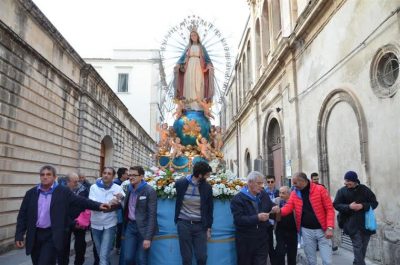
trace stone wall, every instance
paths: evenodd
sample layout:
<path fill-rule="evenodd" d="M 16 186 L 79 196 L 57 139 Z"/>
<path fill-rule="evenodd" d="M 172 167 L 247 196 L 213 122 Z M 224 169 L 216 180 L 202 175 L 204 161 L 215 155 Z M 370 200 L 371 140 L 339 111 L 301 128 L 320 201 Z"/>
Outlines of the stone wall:
<path fill-rule="evenodd" d="M 39 182 L 38 171 L 43 164 L 54 164 L 60 176 L 72 171 L 82 172 L 92 179 L 100 176 L 100 156 L 102 140 L 105 144 L 105 164 L 115 167 L 137 165 L 150 166 L 152 162 L 151 156 L 154 152 L 155 144 L 152 139 L 129 113 L 128 110 L 92 67 L 86 64 L 41 12 L 31 1 L 4 0 L 0 7 L 0 253 L 13 246 L 16 220 L 21 200 L 26 191 Z"/>

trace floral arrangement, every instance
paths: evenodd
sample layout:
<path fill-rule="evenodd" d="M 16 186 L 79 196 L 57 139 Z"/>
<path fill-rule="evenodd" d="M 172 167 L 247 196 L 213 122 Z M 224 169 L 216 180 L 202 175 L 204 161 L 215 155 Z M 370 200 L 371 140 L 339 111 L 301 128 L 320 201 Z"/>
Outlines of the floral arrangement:
<path fill-rule="evenodd" d="M 146 171 L 144 180 L 155 189 L 159 198 L 168 199 L 176 197 L 175 181 L 189 174 L 189 173 L 174 172 L 173 170 L 168 170 L 163 171 L 155 167 L 152 168 Z M 224 171 L 226 172 L 221 172 L 211 175 L 207 180 L 211 185 L 214 198 L 223 199 L 230 199 L 239 192 L 242 187 L 246 185 L 245 181 L 237 177 L 230 171 Z M 122 183 L 122 188 L 126 191 L 129 184 L 129 180 Z"/>

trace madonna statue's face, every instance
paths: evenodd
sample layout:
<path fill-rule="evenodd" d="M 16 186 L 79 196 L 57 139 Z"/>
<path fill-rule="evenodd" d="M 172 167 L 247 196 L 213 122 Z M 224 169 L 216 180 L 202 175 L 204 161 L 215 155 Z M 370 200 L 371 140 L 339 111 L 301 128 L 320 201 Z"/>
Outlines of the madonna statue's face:
<path fill-rule="evenodd" d="M 198 43 L 199 37 L 197 33 L 198 32 L 194 32 L 194 31 L 190 33 L 190 37 L 192 42 L 194 43 Z"/>

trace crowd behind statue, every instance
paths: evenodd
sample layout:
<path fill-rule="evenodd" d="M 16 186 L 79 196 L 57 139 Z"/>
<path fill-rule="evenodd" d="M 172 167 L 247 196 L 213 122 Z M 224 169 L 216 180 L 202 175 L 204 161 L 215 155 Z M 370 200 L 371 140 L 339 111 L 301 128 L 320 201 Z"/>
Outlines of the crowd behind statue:
<path fill-rule="evenodd" d="M 59 264 L 64 265 L 69 264 L 71 237 L 74 233 L 75 264 L 83 264 L 85 260 L 86 246 L 85 236 L 88 230 L 93 240 L 94 264 L 108 265 L 114 245 L 119 255 L 119 264 L 148 264 L 148 258 L 153 239 L 158 231 L 157 216 L 157 196 L 155 190 L 144 181 L 145 170 L 140 166 L 133 166 L 129 168 L 118 168 L 117 173 L 113 167 L 105 167 L 100 178 L 90 185 L 83 174 L 71 173 L 59 180 L 54 166 L 46 165 L 39 170 L 40 183 L 26 192 L 21 205 L 17 220 L 15 243 L 18 248 L 26 247 L 26 254 L 31 256 L 32 263 L 43 265 Z M 344 186 L 338 190 L 333 203 L 327 189 L 321 184 L 317 173 L 311 174 L 311 180 L 302 172 L 295 173 L 292 179 L 292 187 L 284 186 L 277 188 L 274 175 L 265 177 L 258 171 L 248 173 L 247 184 L 231 200 L 231 210 L 236 231 L 235 237 L 237 265 L 266 265 L 269 258 L 271 265 L 296 264 L 298 245 L 301 241 L 309 265 L 317 265 L 317 250 L 324 265 L 332 264 L 332 240 L 335 224 L 335 208 L 338 212 L 339 227 L 351 238 L 354 254 L 354 264 L 365 264 L 365 256 L 370 236 L 376 232 L 365 229 L 365 214 L 370 208 L 375 209 L 378 203 L 373 192 L 366 186 L 360 183 L 356 172 L 350 170 L 344 174 Z M 205 265 L 207 261 L 207 241 L 211 238 L 213 221 L 213 197 L 211 185 L 206 181 L 212 171 L 208 163 L 202 161 L 195 164 L 192 173 L 176 181 L 175 186 L 177 192 L 174 221 L 177 227 L 180 251 L 183 265 L 192 264 L 193 255 L 198 265 Z M 121 184 L 126 180 L 130 181 L 127 190 L 122 189 Z"/>

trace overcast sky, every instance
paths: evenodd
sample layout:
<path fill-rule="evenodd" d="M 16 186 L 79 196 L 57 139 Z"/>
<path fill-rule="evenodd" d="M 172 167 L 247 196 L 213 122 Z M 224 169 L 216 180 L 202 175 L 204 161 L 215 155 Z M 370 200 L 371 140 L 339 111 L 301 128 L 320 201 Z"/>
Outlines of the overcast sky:
<path fill-rule="evenodd" d="M 248 5 L 246 0 L 204 0 L 198 1 L 188 0 L 59 0 L 33 0 L 42 11 L 80 55 L 85 58 L 92 57 L 111 57 L 113 49 L 124 48 L 141 49 L 160 48 L 160 42 L 169 29 L 179 23 L 188 15 L 197 15 L 214 24 L 226 37 L 231 48 L 231 55 L 236 56 L 237 47 L 243 32 L 249 13 Z"/>

